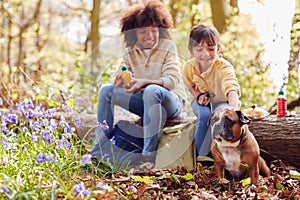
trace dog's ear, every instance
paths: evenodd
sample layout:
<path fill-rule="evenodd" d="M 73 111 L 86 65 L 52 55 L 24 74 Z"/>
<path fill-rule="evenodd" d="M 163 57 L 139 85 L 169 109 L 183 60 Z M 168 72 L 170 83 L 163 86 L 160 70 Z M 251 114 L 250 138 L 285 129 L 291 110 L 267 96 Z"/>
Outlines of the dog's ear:
<path fill-rule="evenodd" d="M 251 120 L 246 116 L 239 110 L 237 110 L 235 111 L 238 116 L 239 120 L 241 125 L 248 124 L 249 124 Z"/>

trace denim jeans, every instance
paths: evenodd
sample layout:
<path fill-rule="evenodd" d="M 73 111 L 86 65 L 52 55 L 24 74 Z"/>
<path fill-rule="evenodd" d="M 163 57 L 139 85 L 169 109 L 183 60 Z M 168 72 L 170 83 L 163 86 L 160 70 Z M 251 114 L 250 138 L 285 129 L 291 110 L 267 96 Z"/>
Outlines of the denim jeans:
<path fill-rule="evenodd" d="M 204 106 L 200 105 L 197 103 L 197 99 L 192 100 L 192 107 L 193 111 L 197 118 L 196 124 L 195 137 L 196 155 L 199 156 L 205 156 L 209 154 L 211 145 L 212 139 L 208 123 L 210 117 L 212 112 L 217 110 L 221 107 L 229 104 L 225 102 L 220 103 L 215 106 L 215 108 L 211 108 L 210 103 L 208 106 Z"/>
<path fill-rule="evenodd" d="M 183 107 L 182 99 L 176 95 L 165 88 L 157 85 L 148 85 L 144 90 L 134 94 L 130 94 L 125 92 L 123 88 L 116 87 L 112 84 L 104 84 L 99 91 L 98 98 L 98 106 L 97 119 L 101 124 L 105 119 L 108 124 L 110 129 L 105 132 L 108 132 L 113 129 L 114 117 L 114 106 L 116 105 L 121 107 L 143 118 L 143 122 L 144 128 L 143 127 L 144 136 L 143 134 L 144 140 L 143 155 L 155 155 L 158 145 L 158 140 L 161 132 L 161 128 L 164 126 L 166 119 L 174 118 L 178 116 L 182 113 Z"/>

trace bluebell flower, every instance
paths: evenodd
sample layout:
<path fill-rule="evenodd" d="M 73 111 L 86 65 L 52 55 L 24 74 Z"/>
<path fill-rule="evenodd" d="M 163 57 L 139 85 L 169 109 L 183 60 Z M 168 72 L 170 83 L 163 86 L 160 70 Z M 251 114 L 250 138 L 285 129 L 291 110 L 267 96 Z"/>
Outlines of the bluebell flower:
<path fill-rule="evenodd" d="M 83 195 L 90 196 L 90 194 L 91 192 L 86 189 L 83 182 L 79 182 L 81 183 L 74 185 L 75 195 L 79 195 L 81 196 Z"/>
<path fill-rule="evenodd" d="M 26 144 L 23 144 L 21 148 L 23 150 L 25 150 L 26 146 Z"/>
<path fill-rule="evenodd" d="M 3 185 L 2 188 L 2 193 L 7 196 L 8 194 L 8 188 L 7 187 Z"/>
<path fill-rule="evenodd" d="M 52 111 L 51 113 L 52 110 L 51 109 L 47 109 L 45 112 L 45 117 L 50 118 L 52 117 Z"/>
<path fill-rule="evenodd" d="M 7 122 L 15 124 L 19 123 L 18 122 L 18 115 L 14 114 L 8 114 L 7 119 L 6 117 Z"/>
<path fill-rule="evenodd" d="M 78 128 L 81 128 L 82 127 L 82 123 L 79 115 L 75 115 L 72 119 L 72 121 L 76 124 L 74 125 Z"/>
<path fill-rule="evenodd" d="M 23 133 L 28 132 L 28 128 L 25 126 L 22 127 L 22 132 L 25 132 Z"/>
<path fill-rule="evenodd" d="M 4 135 L 2 135 L 2 147 L 4 150 L 8 150 L 9 148 L 9 147 L 6 136 Z"/>
<path fill-rule="evenodd" d="M 107 123 L 105 119 L 103 122 L 104 123 L 98 123 L 102 129 L 103 131 L 104 129 L 104 131 L 109 129 L 109 125 Z"/>
<path fill-rule="evenodd" d="M 41 135 L 42 139 L 49 138 L 50 134 L 51 134 L 50 131 L 46 130 L 42 130 L 41 133 Z"/>
<path fill-rule="evenodd" d="M 72 147 L 72 146 L 68 141 L 64 141 L 63 144 L 63 146 L 69 149 L 73 148 Z"/>
<path fill-rule="evenodd" d="M 40 163 L 47 161 L 46 160 L 46 155 L 42 153 L 39 153 L 36 157 L 37 162 Z"/>
<path fill-rule="evenodd" d="M 48 155 L 47 153 L 47 160 L 51 163 L 53 163 L 55 160 L 55 156 L 53 154 L 49 153 Z"/>
<path fill-rule="evenodd" d="M 31 109 L 29 109 L 26 114 L 25 113 L 26 118 L 32 118 L 36 117 L 35 112 Z"/>
<path fill-rule="evenodd" d="M 50 119 L 49 126 L 51 127 L 48 127 L 52 130 L 55 130 L 57 127 L 57 121 L 56 123 L 55 119 Z"/>
<path fill-rule="evenodd" d="M 38 138 L 36 134 L 34 133 L 32 133 L 31 138 L 31 139 L 33 142 L 37 142 Z"/>
<path fill-rule="evenodd" d="M 9 161 L 8 158 L 9 157 L 5 157 L 2 159 L 2 163 L 5 165 L 7 165 Z"/>
<path fill-rule="evenodd" d="M 39 122 L 35 121 L 32 126 L 34 127 L 32 128 L 36 131 L 39 131 L 40 127 L 40 126 Z"/>
<path fill-rule="evenodd" d="M 87 154 L 83 155 L 80 162 L 80 166 L 85 166 L 87 164 L 92 164 L 91 157 L 92 157 L 91 154 Z"/>

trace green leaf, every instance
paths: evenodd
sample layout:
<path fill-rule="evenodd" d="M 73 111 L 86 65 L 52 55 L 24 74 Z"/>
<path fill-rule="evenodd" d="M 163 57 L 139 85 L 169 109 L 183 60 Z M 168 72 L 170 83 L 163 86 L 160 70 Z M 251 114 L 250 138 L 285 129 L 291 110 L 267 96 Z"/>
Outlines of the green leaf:
<path fill-rule="evenodd" d="M 149 176 L 144 176 L 143 178 L 143 182 L 147 184 L 152 184 L 153 182 L 150 178 Z"/>
<path fill-rule="evenodd" d="M 50 107 L 61 106 L 61 103 L 57 102 L 53 100 L 50 100 L 48 103 L 48 104 Z"/>
<path fill-rule="evenodd" d="M 134 181 L 137 182 L 143 182 L 143 178 L 140 176 L 133 176 Z"/>
<path fill-rule="evenodd" d="M 245 167 L 248 168 L 250 166 L 246 163 L 240 163 L 240 165 Z"/>
<path fill-rule="evenodd" d="M 213 162 L 214 161 L 213 158 L 206 156 L 198 156 L 197 159 L 197 161 L 203 162 L 204 161 L 209 161 Z"/>
<path fill-rule="evenodd" d="M 191 178 L 192 180 L 194 176 L 190 173 L 188 173 L 185 175 L 181 177 L 183 178 L 187 181 L 191 180 Z"/>
<path fill-rule="evenodd" d="M 289 173 L 291 177 L 291 178 L 298 179 L 300 178 L 300 173 L 298 171 L 294 170 L 290 170 Z"/>
<path fill-rule="evenodd" d="M 73 108 L 75 104 L 74 101 L 73 97 L 72 99 L 71 97 L 69 100 L 68 98 L 67 105 L 72 108 Z"/>
<path fill-rule="evenodd" d="M 145 177 L 137 176 L 133 176 L 133 178 L 135 182 L 139 182 L 148 184 L 152 184 L 153 183 L 153 179 L 152 181 L 149 176 L 143 176 Z"/>
<path fill-rule="evenodd" d="M 246 187 L 246 186 L 251 184 L 251 178 L 249 177 L 247 178 L 245 178 L 242 183 L 242 186 L 245 187 Z"/>
<path fill-rule="evenodd" d="M 277 189 L 281 190 L 284 189 L 284 186 L 280 183 L 276 183 L 276 189 Z"/>
<path fill-rule="evenodd" d="M 38 95 L 34 98 L 37 100 L 47 100 L 49 98 L 47 96 L 43 95 Z"/>

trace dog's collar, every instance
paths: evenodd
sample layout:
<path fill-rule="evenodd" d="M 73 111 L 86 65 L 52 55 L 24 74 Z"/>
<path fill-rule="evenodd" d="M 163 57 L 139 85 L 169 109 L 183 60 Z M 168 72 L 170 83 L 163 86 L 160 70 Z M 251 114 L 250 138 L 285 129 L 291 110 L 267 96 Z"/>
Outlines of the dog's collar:
<path fill-rule="evenodd" d="M 244 129 L 242 129 L 242 133 L 240 135 L 238 139 L 240 142 L 240 144 L 243 144 L 248 138 L 246 134 L 245 133 Z"/>

